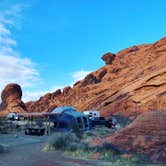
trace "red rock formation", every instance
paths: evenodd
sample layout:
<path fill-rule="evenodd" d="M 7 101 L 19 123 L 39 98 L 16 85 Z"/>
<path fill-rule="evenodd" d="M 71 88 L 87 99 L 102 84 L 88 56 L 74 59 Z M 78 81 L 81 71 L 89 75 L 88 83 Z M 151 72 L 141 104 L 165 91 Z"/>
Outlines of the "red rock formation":
<path fill-rule="evenodd" d="M 53 99 L 58 96 L 62 94 L 61 89 L 60 89 L 56 90 L 56 91 L 52 93 L 52 97 Z"/>
<path fill-rule="evenodd" d="M 149 154 L 152 161 L 165 163 L 166 161 L 166 127 L 165 123 L 166 117 L 166 111 L 162 111 L 156 110 L 155 111 L 147 112 L 139 116 L 129 125 L 127 127 L 120 130 L 105 138 L 99 138 L 95 140 L 93 140 L 92 144 L 93 146 L 101 144 L 107 142 L 107 143 L 111 143 L 126 151 L 131 152 L 138 152 L 145 153 Z"/>
<path fill-rule="evenodd" d="M 22 91 L 20 86 L 16 84 L 15 84 L 11 83 L 13 84 L 8 84 L 3 90 L 1 96 L 2 102 L 0 106 L 0 111 L 8 113 L 9 112 L 24 112 L 26 111 L 26 107 L 24 103 L 23 103 L 21 99 L 22 95 Z"/>
<path fill-rule="evenodd" d="M 112 62 L 113 62 L 115 58 L 115 54 L 109 52 L 107 53 L 102 56 L 102 60 L 105 61 L 106 65 L 112 64 Z"/>
<path fill-rule="evenodd" d="M 68 86 L 63 89 L 63 93 L 64 95 L 68 95 L 72 89 L 70 86 Z"/>
<path fill-rule="evenodd" d="M 60 89 L 55 92 L 47 94 L 40 98 L 38 101 L 25 103 L 28 111 L 50 111 L 54 108 L 58 106 L 67 105 L 71 105 L 75 107 L 81 111 L 87 109 L 96 109 L 100 111 L 105 117 L 111 113 L 122 113 L 128 116 L 134 117 L 143 112 L 155 109 L 161 109 L 166 110 L 166 38 L 164 38 L 153 44 L 147 44 L 130 47 L 119 52 L 115 54 L 109 53 L 105 54 L 102 58 L 106 61 L 110 61 L 111 65 L 106 65 L 96 71 L 89 74 L 83 79 L 74 84 L 73 88 L 65 87 L 62 93 Z"/>
<path fill-rule="evenodd" d="M 28 110 L 39 111 L 48 111 L 57 106 L 66 105 L 71 105 L 75 107 L 80 110 L 90 109 L 95 109 L 100 110 L 102 114 L 106 116 L 112 113 L 122 113 L 128 116 L 132 116 L 134 117 L 143 112 L 155 109 L 162 109 L 166 110 L 166 38 L 164 38 L 159 41 L 153 44 L 147 44 L 136 46 L 131 47 L 123 50 L 119 52 L 115 55 L 110 53 L 103 56 L 106 62 L 108 57 L 112 57 L 111 65 L 106 65 L 98 70 L 87 75 L 85 79 L 81 80 L 75 84 L 73 88 L 69 89 L 65 89 L 64 93 L 59 92 L 55 94 L 56 93 L 51 93 L 49 97 L 44 96 L 39 100 L 35 102 L 26 103 Z M 70 93 L 66 92 L 69 90 Z"/>

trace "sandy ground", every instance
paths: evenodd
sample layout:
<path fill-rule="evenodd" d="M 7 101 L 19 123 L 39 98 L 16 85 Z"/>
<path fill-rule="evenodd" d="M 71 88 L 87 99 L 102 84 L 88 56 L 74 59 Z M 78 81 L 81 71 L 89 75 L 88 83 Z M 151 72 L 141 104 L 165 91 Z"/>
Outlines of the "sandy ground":
<path fill-rule="evenodd" d="M 43 137 L 37 136 L 20 136 L 16 137 L 13 135 L 0 135 L 0 144 L 1 144 L 6 147 L 6 152 L 1 154 L 0 155 L 0 166 L 94 166 L 110 165 L 98 161 L 84 160 L 73 158 L 65 157 L 62 152 L 46 152 L 42 151 L 43 147 L 45 143 L 49 138 L 48 136 L 41 136 Z"/>

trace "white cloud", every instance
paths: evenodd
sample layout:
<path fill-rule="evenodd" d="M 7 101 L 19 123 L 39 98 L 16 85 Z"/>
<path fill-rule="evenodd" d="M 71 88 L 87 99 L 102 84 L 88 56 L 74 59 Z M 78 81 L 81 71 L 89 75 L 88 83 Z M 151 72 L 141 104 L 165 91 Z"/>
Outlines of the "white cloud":
<path fill-rule="evenodd" d="M 30 91 L 25 91 L 23 94 L 23 99 L 21 99 L 25 102 L 38 100 L 39 98 L 49 92 L 45 91 L 32 91 L 34 92 Z"/>
<path fill-rule="evenodd" d="M 35 65 L 33 61 L 30 59 L 22 56 L 15 48 L 17 44 L 16 40 L 12 38 L 12 30 L 15 28 L 20 28 L 20 23 L 19 23 L 22 18 L 22 11 L 23 11 L 25 7 L 30 6 L 28 5 L 17 4 L 15 5 L 10 6 L 10 8 L 3 11 L 1 11 L 0 20 L 0 81 L 0 91 L 9 83 L 18 83 L 23 89 L 23 100 L 24 102 L 37 100 L 42 96 L 47 93 L 56 91 L 58 89 L 63 89 L 63 85 L 59 86 L 55 86 L 52 88 L 48 89 L 44 91 L 36 91 L 28 90 L 27 86 L 28 87 L 35 89 L 36 86 L 38 86 L 39 80 L 39 72 L 35 69 Z"/>
<path fill-rule="evenodd" d="M 61 90 L 66 86 L 54 86 L 54 87 L 49 89 L 45 91 L 32 91 L 34 92 L 30 91 L 25 91 L 23 94 L 23 99 L 21 99 L 25 102 L 38 100 L 39 98 L 47 93 L 52 93 L 56 91 L 57 89 L 61 89 Z"/>
<path fill-rule="evenodd" d="M 62 84 L 64 85 L 55 86 L 45 91 L 25 91 L 23 94 L 23 101 L 25 102 L 38 100 L 39 98 L 47 93 L 51 93 L 57 91 L 55 90 L 59 89 L 63 90 L 64 87 L 69 86 L 69 84 L 67 85 L 66 85 Z M 90 73 L 92 71 L 81 70 L 79 71 L 77 71 L 70 74 L 70 75 L 72 78 L 72 83 L 70 85 L 71 86 L 76 82 L 79 80 L 83 79 L 86 75 Z"/>
<path fill-rule="evenodd" d="M 74 72 L 70 75 L 72 75 L 73 81 L 74 83 L 78 81 L 83 79 L 86 75 L 87 75 L 92 71 L 81 70 L 79 71 Z"/>
<path fill-rule="evenodd" d="M 40 79 L 39 78 L 39 72 L 36 70 L 34 62 L 33 63 L 31 59 L 23 57 L 15 48 L 16 45 L 17 47 L 17 42 L 12 36 L 12 32 L 13 28 L 18 28 L 20 27 L 19 22 L 22 18 L 22 12 L 25 7 L 27 7 L 27 5 L 23 5 L 17 4 L 18 5 L 13 5 L 8 9 L 3 12 L 1 12 L 0 19 L 0 81 L 0 91 L 3 89 L 5 85 L 12 82 L 20 84 L 23 89 L 24 89 L 23 94 L 23 101 L 25 102 L 39 99 L 42 96 L 47 93 L 56 91 L 58 89 L 63 89 L 66 85 L 55 86 L 52 88 L 48 89 L 45 91 L 31 91 L 26 88 L 27 87 L 34 87 L 38 85 Z M 86 75 L 90 73 L 90 71 L 80 70 L 82 71 L 77 71 L 72 73 L 71 76 L 73 80 L 71 85 L 77 81 L 83 79 Z"/>
<path fill-rule="evenodd" d="M 55 90 L 59 89 L 63 90 L 63 88 L 70 85 L 71 86 L 76 82 L 82 79 L 88 74 L 92 71 L 79 70 L 81 71 L 77 71 L 70 74 L 71 78 L 72 76 L 72 81 L 71 85 L 70 82 L 68 85 L 64 85 L 63 83 L 63 85 L 55 86 L 45 91 L 32 91 L 34 92 L 29 91 L 25 91 L 23 94 L 23 101 L 25 102 L 38 100 L 39 98 L 47 93 L 51 93 L 57 91 Z"/>
<path fill-rule="evenodd" d="M 16 41 L 12 39 L 7 37 L 5 38 L 0 36 L 0 41 L 1 45 L 11 45 L 16 46 Z"/>
<path fill-rule="evenodd" d="M 37 70 L 32 66 L 34 66 L 30 59 L 26 59 L 28 58 L 23 58 L 12 56 L 0 54 L 0 80 L 1 78 L 0 87 L 1 87 L 7 84 L 7 83 L 14 82 L 19 84 L 23 86 L 23 87 L 32 86 L 34 82 L 38 80 L 38 76 L 39 74 Z"/>
<path fill-rule="evenodd" d="M 16 40 L 12 38 L 12 30 L 17 27 L 17 25 L 19 21 L 19 19 L 21 19 L 23 9 L 25 8 L 25 5 L 19 4 L 14 5 L 8 6 L 9 8 L 3 11 L 1 11 L 0 22 L 0 81 L 0 91 L 3 89 L 6 84 L 11 83 L 11 82 L 20 84 L 22 87 L 26 87 L 33 86 L 39 81 L 39 72 L 35 69 L 35 65 L 32 61 L 31 59 L 23 57 L 15 48 L 17 44 Z"/>
<path fill-rule="evenodd" d="M 30 91 L 25 91 L 23 94 L 23 101 L 25 102 L 38 100 L 39 98 L 47 93 L 52 93 L 59 89 L 63 90 L 62 89 L 67 85 L 62 85 L 58 86 L 55 86 L 45 91 L 32 91 L 34 92 Z"/>
<path fill-rule="evenodd" d="M 6 37 L 4 36 L 9 35 L 10 35 L 10 31 L 6 28 L 2 22 L 0 24 L 0 36 Z"/>

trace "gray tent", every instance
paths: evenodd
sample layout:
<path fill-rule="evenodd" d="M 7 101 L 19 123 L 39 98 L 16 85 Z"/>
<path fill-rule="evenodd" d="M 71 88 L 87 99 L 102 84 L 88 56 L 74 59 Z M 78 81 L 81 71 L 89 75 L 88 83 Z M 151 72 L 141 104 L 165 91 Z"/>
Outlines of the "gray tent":
<path fill-rule="evenodd" d="M 67 106 L 62 106 L 64 107 L 59 107 L 53 110 L 52 113 L 53 113 L 51 117 L 50 118 L 51 121 L 54 122 L 54 126 L 56 130 L 65 131 L 72 131 L 74 127 L 78 126 L 80 130 L 89 130 L 91 127 L 90 122 L 88 116 L 87 116 L 82 113 L 77 111 L 75 108 Z"/>

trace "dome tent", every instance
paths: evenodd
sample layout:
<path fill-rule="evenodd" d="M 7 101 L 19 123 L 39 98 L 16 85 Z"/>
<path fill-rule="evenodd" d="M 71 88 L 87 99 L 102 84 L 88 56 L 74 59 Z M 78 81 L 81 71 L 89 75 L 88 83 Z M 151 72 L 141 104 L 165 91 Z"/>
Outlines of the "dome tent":
<path fill-rule="evenodd" d="M 74 107 L 66 106 L 60 106 L 62 107 L 58 107 L 53 110 L 52 113 L 59 113 L 66 112 L 66 111 L 70 112 L 75 111 L 73 112 L 77 111 Z"/>
<path fill-rule="evenodd" d="M 90 123 L 88 116 L 87 116 L 82 113 L 77 111 L 74 107 L 66 106 L 62 106 L 57 108 L 52 111 L 52 117 L 51 115 L 50 119 L 54 124 L 54 126 L 55 130 L 66 131 L 72 131 L 75 126 L 78 126 L 80 130 L 89 130 L 91 128 Z"/>

